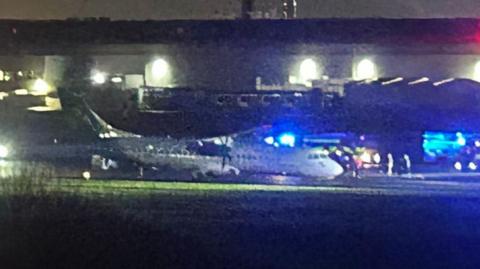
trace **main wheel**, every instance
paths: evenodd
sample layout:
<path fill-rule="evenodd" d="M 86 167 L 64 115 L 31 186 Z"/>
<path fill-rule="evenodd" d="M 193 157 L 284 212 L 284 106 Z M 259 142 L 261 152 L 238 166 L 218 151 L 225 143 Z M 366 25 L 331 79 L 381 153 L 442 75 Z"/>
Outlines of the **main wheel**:
<path fill-rule="evenodd" d="M 233 169 L 231 169 L 228 171 L 228 175 L 234 177 L 239 176 L 240 172 Z"/>
<path fill-rule="evenodd" d="M 200 181 L 205 179 L 205 174 L 204 174 L 201 172 L 193 172 L 192 175 L 192 179 L 196 181 Z"/>

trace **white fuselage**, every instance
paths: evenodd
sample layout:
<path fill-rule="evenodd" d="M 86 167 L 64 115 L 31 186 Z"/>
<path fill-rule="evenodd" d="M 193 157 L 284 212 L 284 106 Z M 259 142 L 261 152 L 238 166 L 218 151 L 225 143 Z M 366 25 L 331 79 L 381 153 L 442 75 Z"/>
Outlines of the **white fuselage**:
<path fill-rule="evenodd" d="M 317 178 L 333 178 L 343 173 L 343 168 L 336 162 L 325 155 L 320 150 L 304 148 L 277 148 L 267 145 L 256 145 L 237 143 L 234 142 L 229 153 L 230 158 L 226 158 L 226 166 L 222 165 L 222 156 L 208 156 L 189 151 L 187 145 L 189 141 L 185 140 L 146 138 L 129 138 L 127 139 L 118 139 L 118 145 L 127 157 L 144 165 L 155 166 L 167 166 L 179 170 L 183 170 L 200 171 L 204 173 L 209 172 L 219 174 L 232 173 L 232 170 L 251 173 L 272 174 L 282 174 L 302 176 Z"/>
<path fill-rule="evenodd" d="M 284 174 L 311 177 L 314 178 L 332 178 L 342 174 L 344 172 L 342 167 L 336 162 L 321 152 L 321 150 L 305 148 L 298 148 L 282 147 L 278 148 L 268 145 L 259 145 L 237 144 L 232 149 L 230 154 L 232 158 L 231 164 L 236 167 L 241 171 L 245 171 L 272 174 Z"/>

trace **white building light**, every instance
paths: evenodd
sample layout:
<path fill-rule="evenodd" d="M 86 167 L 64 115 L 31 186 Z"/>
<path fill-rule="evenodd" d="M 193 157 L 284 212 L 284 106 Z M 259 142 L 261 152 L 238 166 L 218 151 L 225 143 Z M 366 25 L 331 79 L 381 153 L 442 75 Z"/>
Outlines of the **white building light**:
<path fill-rule="evenodd" d="M 297 76 L 291 75 L 289 77 L 289 83 L 292 84 L 296 84 L 298 83 L 298 79 Z"/>
<path fill-rule="evenodd" d="M 314 80 L 319 78 L 319 72 L 317 64 L 313 59 L 309 58 L 304 60 L 303 60 L 300 66 L 299 75 L 301 82 L 305 83 L 309 81 Z"/>
<path fill-rule="evenodd" d="M 28 95 L 29 93 L 27 89 L 16 89 L 14 92 L 15 95 L 19 95 L 21 96 Z"/>
<path fill-rule="evenodd" d="M 480 61 L 478 62 L 477 62 L 474 68 L 474 72 L 473 79 L 479 82 L 480 82 Z"/>
<path fill-rule="evenodd" d="M 46 81 L 42 79 L 36 79 L 33 85 L 33 91 L 34 91 L 39 94 L 43 94 L 45 95 L 49 92 L 50 88 L 50 87 Z"/>
<path fill-rule="evenodd" d="M 423 83 L 428 82 L 431 80 L 427 77 L 423 77 L 421 78 L 420 78 L 416 80 L 409 82 L 408 85 L 414 85 Z"/>
<path fill-rule="evenodd" d="M 0 145 L 0 158 L 7 158 L 9 154 L 9 151 L 7 147 L 3 145 Z"/>
<path fill-rule="evenodd" d="M 112 79 L 111 77 L 111 82 L 116 83 L 122 83 L 123 81 L 122 77 L 113 77 Z"/>
<path fill-rule="evenodd" d="M 160 58 L 155 60 L 152 65 L 152 69 L 151 71 L 154 78 L 158 79 L 162 78 L 166 76 L 169 70 L 169 65 L 165 60 Z"/>
<path fill-rule="evenodd" d="M 159 57 L 154 57 L 150 62 L 146 64 L 145 69 L 145 83 L 147 86 L 160 87 L 171 87 L 173 82 L 173 78 L 174 66 L 169 63 L 165 58 Z"/>
<path fill-rule="evenodd" d="M 0 70 L 0 81 L 4 81 L 4 71 Z"/>
<path fill-rule="evenodd" d="M 387 81 L 382 82 L 383 87 L 384 86 L 400 82 L 404 80 L 404 78 L 402 77 L 398 77 Z"/>
<path fill-rule="evenodd" d="M 450 78 L 446 79 L 439 81 L 433 83 L 434 86 L 438 86 L 448 83 L 452 82 L 456 79 L 454 78 Z"/>
<path fill-rule="evenodd" d="M 92 81 L 96 84 L 104 84 L 106 81 L 106 75 L 103 73 L 99 72 L 95 72 L 93 76 L 92 77 Z"/>
<path fill-rule="evenodd" d="M 375 79 L 377 75 L 377 73 L 376 66 L 374 62 L 368 59 L 364 59 L 357 63 L 354 74 L 354 79 L 358 80 Z"/>
<path fill-rule="evenodd" d="M 9 94 L 5 92 L 0 92 L 0 101 L 5 99 L 5 98 L 9 96 Z"/>

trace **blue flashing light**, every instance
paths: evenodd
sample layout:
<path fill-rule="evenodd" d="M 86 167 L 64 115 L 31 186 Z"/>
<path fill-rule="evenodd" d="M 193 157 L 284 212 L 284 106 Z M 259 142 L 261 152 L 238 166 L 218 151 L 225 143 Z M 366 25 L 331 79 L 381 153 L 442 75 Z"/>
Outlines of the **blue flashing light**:
<path fill-rule="evenodd" d="M 293 147 L 295 146 L 296 138 L 294 134 L 290 133 L 286 133 L 281 135 L 280 135 L 278 139 L 281 145 Z"/>
<path fill-rule="evenodd" d="M 434 161 L 439 158 L 443 158 L 454 159 L 459 155 L 462 148 L 466 146 L 469 141 L 474 141 L 479 140 L 479 143 L 477 143 L 480 147 L 480 133 L 447 132 L 425 132 L 423 135 L 423 139 L 424 159 Z"/>
<path fill-rule="evenodd" d="M 436 151 L 440 149 L 443 150 L 456 150 L 466 145 L 467 141 L 467 135 L 462 134 L 461 132 L 453 133 L 430 132 L 426 132 L 423 136 L 423 146 L 424 150 Z"/>

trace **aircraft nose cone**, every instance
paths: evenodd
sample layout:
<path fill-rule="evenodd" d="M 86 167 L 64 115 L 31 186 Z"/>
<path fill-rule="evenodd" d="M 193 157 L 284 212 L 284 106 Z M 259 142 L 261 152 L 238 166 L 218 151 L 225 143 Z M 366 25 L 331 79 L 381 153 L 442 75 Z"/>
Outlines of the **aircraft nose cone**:
<path fill-rule="evenodd" d="M 344 172 L 344 170 L 342 166 L 336 162 L 332 160 L 333 165 L 332 163 L 333 168 L 332 171 L 334 177 L 339 176 L 343 174 Z"/>

